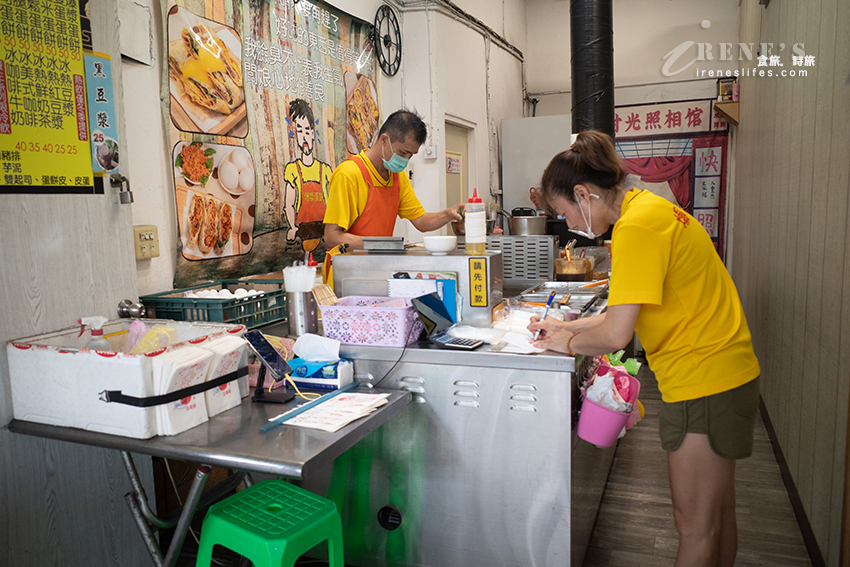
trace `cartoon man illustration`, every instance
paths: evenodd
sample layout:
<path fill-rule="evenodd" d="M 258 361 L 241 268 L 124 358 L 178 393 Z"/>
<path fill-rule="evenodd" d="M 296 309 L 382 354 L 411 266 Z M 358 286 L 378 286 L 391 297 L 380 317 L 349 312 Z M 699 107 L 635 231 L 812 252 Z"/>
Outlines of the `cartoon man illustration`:
<path fill-rule="evenodd" d="M 325 212 L 329 181 L 333 168 L 313 156 L 313 152 L 316 140 L 315 121 L 310 104 L 300 98 L 290 102 L 289 109 L 290 118 L 300 156 L 285 166 L 284 179 L 286 183 L 286 193 L 284 211 L 288 225 L 287 240 L 291 242 L 295 240 L 296 234 L 300 236 L 305 250 L 312 250 L 317 245 L 323 230 L 322 224 Z"/>

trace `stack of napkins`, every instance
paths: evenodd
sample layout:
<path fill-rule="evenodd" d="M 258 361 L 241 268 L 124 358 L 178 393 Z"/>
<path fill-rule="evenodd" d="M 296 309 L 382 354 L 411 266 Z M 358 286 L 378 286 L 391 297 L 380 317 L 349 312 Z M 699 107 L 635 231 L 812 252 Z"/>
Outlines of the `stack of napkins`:
<path fill-rule="evenodd" d="M 285 424 L 317 429 L 329 432 L 335 432 L 350 423 L 373 412 L 379 407 L 388 403 L 389 394 L 375 394 L 354 393 L 350 394 L 340 394 L 312 408 L 285 421 Z"/>
<path fill-rule="evenodd" d="M 210 381 L 235 371 L 247 365 L 247 340 L 233 336 L 225 336 L 200 345 L 204 349 L 210 351 L 213 355 L 209 365 L 206 381 Z M 241 398 L 237 382 L 233 381 L 221 385 L 205 392 L 204 393 L 208 416 L 211 417 L 240 404 Z"/>
<path fill-rule="evenodd" d="M 152 368 L 154 395 L 161 395 L 203 383 L 206 379 L 210 363 L 213 358 L 213 352 L 199 347 L 186 346 L 162 353 L 152 359 Z M 158 435 L 174 435 L 200 424 L 208 420 L 207 409 L 204 394 L 198 394 L 157 406 Z"/>

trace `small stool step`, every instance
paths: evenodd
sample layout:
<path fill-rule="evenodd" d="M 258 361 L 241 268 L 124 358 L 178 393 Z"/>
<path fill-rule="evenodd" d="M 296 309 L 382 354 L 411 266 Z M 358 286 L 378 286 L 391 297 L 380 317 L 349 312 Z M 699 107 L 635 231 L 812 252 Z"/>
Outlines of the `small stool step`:
<path fill-rule="evenodd" d="M 342 527 L 340 517 L 333 502 L 281 480 L 262 481 L 210 507 L 203 522 L 196 566 L 208 567 L 211 563 L 213 546 L 221 545 L 251 560 L 255 567 L 292 567 L 300 556 L 322 542 L 328 541 L 330 567 L 344 567 L 342 540 Z"/>

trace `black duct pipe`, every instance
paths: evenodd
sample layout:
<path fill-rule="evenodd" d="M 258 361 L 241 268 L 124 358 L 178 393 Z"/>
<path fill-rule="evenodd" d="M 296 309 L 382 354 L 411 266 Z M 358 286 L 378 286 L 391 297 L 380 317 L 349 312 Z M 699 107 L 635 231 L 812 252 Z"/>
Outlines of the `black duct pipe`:
<path fill-rule="evenodd" d="M 571 0 L 570 9 L 571 47 L 572 133 L 588 130 L 597 130 L 607 133 L 613 138 L 615 134 L 613 40 L 613 17 L 612 0 Z"/>

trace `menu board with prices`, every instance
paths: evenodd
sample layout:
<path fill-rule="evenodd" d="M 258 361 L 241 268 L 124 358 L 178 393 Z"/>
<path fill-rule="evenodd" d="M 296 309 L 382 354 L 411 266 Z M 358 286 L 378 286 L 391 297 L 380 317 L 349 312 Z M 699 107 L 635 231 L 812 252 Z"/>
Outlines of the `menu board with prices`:
<path fill-rule="evenodd" d="M 77 0 L 0 0 L 0 166 L 2 170 L 0 193 L 93 193 L 102 191 L 95 188 L 90 155 L 90 138 L 87 112 L 79 8 Z"/>
<path fill-rule="evenodd" d="M 110 59 L 109 55 L 98 53 L 88 53 L 84 55 L 86 77 L 87 97 L 91 130 L 91 140 L 92 168 L 94 172 L 107 172 L 114 174 L 119 172 L 119 155 L 118 134 L 112 83 Z"/>

